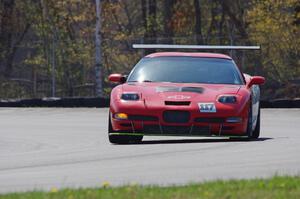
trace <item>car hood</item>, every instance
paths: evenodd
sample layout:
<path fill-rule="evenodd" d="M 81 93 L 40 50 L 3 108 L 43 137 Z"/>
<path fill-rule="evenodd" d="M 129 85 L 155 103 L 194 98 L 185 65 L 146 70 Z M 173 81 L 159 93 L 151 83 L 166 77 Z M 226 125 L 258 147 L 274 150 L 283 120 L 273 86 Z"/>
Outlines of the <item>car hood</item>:
<path fill-rule="evenodd" d="M 160 83 L 146 82 L 144 83 L 126 83 L 122 85 L 122 93 L 130 92 L 131 93 L 138 93 L 141 95 L 141 99 L 149 103 L 154 103 L 160 101 L 194 101 L 211 102 L 216 100 L 219 95 L 224 94 L 237 94 L 242 86 L 240 85 L 236 85 L 214 84 L 206 84 L 174 83 Z"/>

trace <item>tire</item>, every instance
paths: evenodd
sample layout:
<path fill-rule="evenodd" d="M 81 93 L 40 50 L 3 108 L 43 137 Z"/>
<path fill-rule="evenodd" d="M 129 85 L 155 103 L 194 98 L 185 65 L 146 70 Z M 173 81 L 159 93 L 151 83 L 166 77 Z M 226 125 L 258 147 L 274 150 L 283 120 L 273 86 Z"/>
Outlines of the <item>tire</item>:
<path fill-rule="evenodd" d="M 250 103 L 248 111 L 248 118 L 247 127 L 246 134 L 248 139 L 252 139 L 253 135 L 252 126 L 252 103 L 250 100 Z"/>
<path fill-rule="evenodd" d="M 109 116 L 108 121 L 109 119 L 108 130 L 108 136 L 110 143 L 115 144 L 123 144 L 138 143 L 142 141 L 143 137 L 144 136 L 128 135 L 111 135 L 111 133 L 121 133 L 121 132 L 113 130 L 111 122 L 110 115 Z"/>
<path fill-rule="evenodd" d="M 256 126 L 253 132 L 252 133 L 252 137 L 250 138 L 255 139 L 259 138 L 260 134 L 260 108 L 259 106 L 259 110 L 257 118 Z"/>
<path fill-rule="evenodd" d="M 253 118 L 252 113 L 252 107 L 250 103 L 249 112 L 248 118 L 247 133 L 247 137 L 250 139 L 257 139 L 259 137 L 260 133 L 260 106 L 259 109 L 257 119 L 256 126 L 254 130 L 252 130 L 252 116 Z"/>

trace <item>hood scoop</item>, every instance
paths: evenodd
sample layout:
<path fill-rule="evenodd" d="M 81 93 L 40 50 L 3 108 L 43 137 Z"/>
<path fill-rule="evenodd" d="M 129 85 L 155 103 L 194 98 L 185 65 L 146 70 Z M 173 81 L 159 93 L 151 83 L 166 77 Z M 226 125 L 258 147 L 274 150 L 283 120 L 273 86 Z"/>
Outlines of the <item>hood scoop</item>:
<path fill-rule="evenodd" d="M 160 87 L 156 87 L 156 92 L 190 92 L 199 93 L 203 93 L 203 90 L 205 90 L 201 87 L 172 87 L 166 86 L 162 86 Z"/>

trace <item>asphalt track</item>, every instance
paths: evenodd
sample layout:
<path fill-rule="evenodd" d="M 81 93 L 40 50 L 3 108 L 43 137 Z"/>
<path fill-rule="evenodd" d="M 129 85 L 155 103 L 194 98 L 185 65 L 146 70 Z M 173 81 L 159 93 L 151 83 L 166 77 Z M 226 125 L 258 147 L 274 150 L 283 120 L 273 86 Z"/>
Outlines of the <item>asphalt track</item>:
<path fill-rule="evenodd" d="M 169 137 L 146 137 L 142 144 L 128 145 L 111 145 L 107 138 L 107 115 L 108 109 L 85 109 L 19 108 L 0 108 L 0 193 L 35 190 L 48 190 L 54 187 L 58 188 L 71 187 L 98 187 L 107 182 L 114 186 L 135 183 L 146 185 L 152 184 L 161 185 L 183 184 L 218 179 L 266 177 L 276 175 L 300 175 L 300 109 L 262 109 L 262 129 L 261 138 L 255 141 L 249 141 L 221 139 Z"/>

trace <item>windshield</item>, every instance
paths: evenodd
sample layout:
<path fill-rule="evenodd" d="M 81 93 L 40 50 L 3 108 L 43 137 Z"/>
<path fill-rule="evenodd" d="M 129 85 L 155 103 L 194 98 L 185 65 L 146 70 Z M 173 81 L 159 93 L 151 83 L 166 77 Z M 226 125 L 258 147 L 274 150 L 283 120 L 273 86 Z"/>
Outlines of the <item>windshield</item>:
<path fill-rule="evenodd" d="M 131 73 L 128 78 L 128 82 L 162 82 L 185 83 L 200 83 L 223 84 L 243 84 L 243 82 L 239 72 L 236 66 L 232 60 L 213 58 L 185 57 L 157 57 L 155 58 L 143 58 L 135 67 Z"/>

